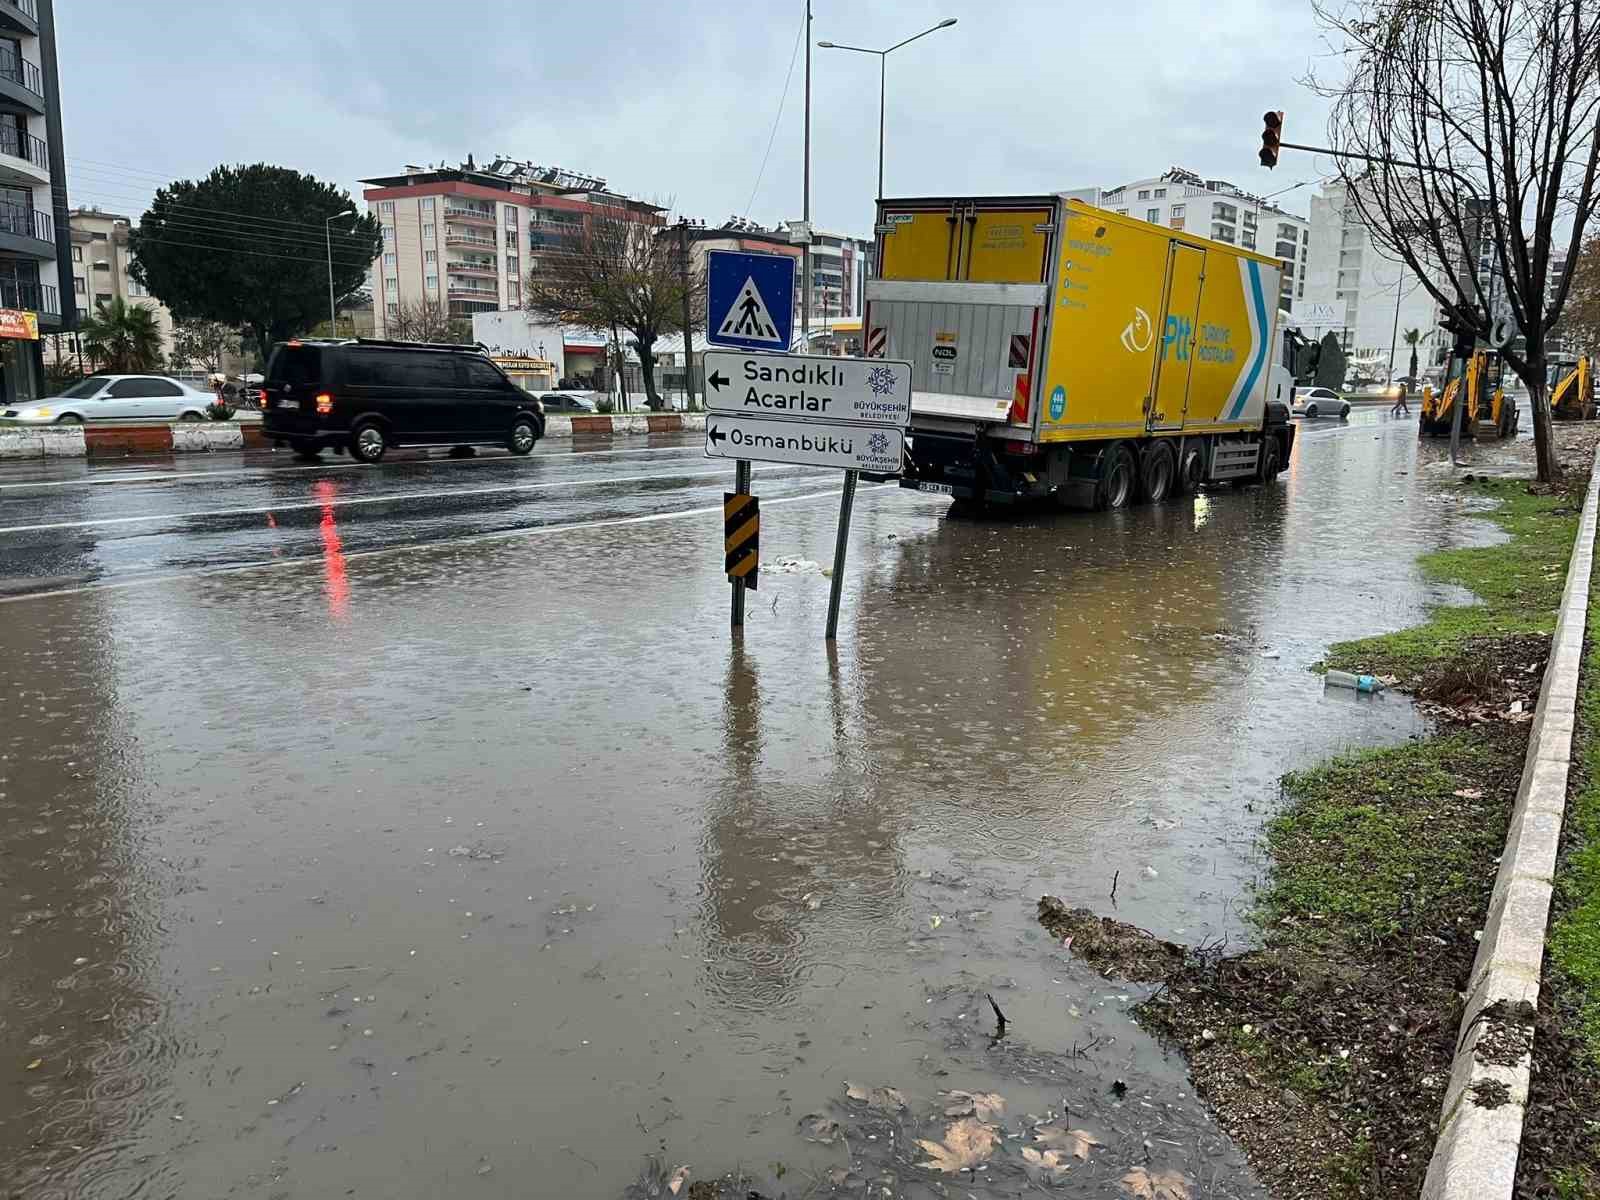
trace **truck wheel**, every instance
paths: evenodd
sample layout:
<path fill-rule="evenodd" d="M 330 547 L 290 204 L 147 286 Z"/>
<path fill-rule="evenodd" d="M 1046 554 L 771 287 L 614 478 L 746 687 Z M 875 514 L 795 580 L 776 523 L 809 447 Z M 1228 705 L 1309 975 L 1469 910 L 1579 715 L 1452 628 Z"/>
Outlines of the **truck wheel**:
<path fill-rule="evenodd" d="M 1191 494 L 1197 491 L 1203 482 L 1205 469 L 1204 442 L 1191 441 L 1186 443 L 1180 456 L 1175 489 L 1179 494 Z"/>
<path fill-rule="evenodd" d="M 1267 435 L 1264 440 L 1261 452 L 1259 478 L 1264 483 L 1272 483 L 1282 470 L 1280 441 L 1276 435 Z"/>
<path fill-rule="evenodd" d="M 1161 503 L 1170 497 L 1175 489 L 1177 462 L 1171 447 L 1164 441 L 1158 441 L 1145 450 L 1140 471 L 1140 493 L 1145 501 L 1151 503 Z"/>
<path fill-rule="evenodd" d="M 1136 493 L 1137 483 L 1137 467 L 1133 454 L 1125 444 L 1118 442 L 1110 446 L 1102 453 L 1099 482 L 1096 490 L 1094 507 L 1098 510 L 1109 510 L 1125 508 L 1131 503 Z"/>

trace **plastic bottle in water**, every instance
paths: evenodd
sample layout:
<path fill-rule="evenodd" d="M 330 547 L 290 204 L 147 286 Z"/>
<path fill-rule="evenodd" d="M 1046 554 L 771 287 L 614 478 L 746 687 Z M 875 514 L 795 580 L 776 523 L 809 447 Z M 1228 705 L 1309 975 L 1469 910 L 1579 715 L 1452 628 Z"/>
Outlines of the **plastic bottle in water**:
<path fill-rule="evenodd" d="M 1339 670 L 1328 670 L 1325 677 L 1325 686 L 1346 688 L 1365 693 L 1374 693 L 1383 690 L 1383 683 L 1372 675 L 1363 674 L 1359 675 Z"/>

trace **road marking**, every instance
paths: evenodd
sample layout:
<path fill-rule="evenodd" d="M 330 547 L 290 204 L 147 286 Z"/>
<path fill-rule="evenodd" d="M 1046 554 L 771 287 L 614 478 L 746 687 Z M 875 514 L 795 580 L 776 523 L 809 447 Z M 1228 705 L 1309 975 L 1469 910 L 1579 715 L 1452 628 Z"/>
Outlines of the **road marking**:
<path fill-rule="evenodd" d="M 629 517 L 536 526 L 468 535 L 459 538 L 407 543 L 342 554 L 345 562 L 442 547 L 467 547 L 487 542 L 604 528 L 649 524 L 723 512 L 719 504 Z M 255 563 L 230 565 L 36 592 L 0 596 L 0 605 L 168 583 L 282 568 L 321 566 L 327 558 L 325 552 Z M 762 500 L 765 507 L 838 497 L 843 489 L 830 490 Z M 894 482 L 858 487 L 858 494 L 896 488 Z"/>
<path fill-rule="evenodd" d="M 149 514 L 0 527 L 0 535 L 171 521 L 188 521 L 378 504 L 491 495 L 660 480 L 726 477 L 726 469 L 692 472 L 684 471 L 645 475 L 618 476 L 558 481 L 535 481 L 486 487 L 399 493 L 296 502 L 247 508 L 181 513 Z M 796 471 L 793 467 L 778 466 L 776 471 Z M 776 472 L 757 468 L 758 473 L 769 475 Z"/>
<path fill-rule="evenodd" d="M 183 483 L 228 477 L 251 476 L 267 478 L 283 474 L 343 470 L 373 470 L 368 464 L 331 461 L 320 465 L 276 466 L 265 464 L 256 467 L 211 471 L 171 471 L 155 473 L 125 474 L 0 484 L 0 491 L 45 488 L 110 486 L 115 484 L 161 482 Z M 512 464 L 522 461 L 552 461 L 567 458 L 675 453 L 691 454 L 696 459 L 703 457 L 701 441 L 697 440 L 681 446 L 610 450 L 577 450 L 537 453 L 523 460 L 510 455 L 455 459 L 445 457 L 413 460 L 398 459 L 392 466 L 460 466 L 494 464 Z"/>

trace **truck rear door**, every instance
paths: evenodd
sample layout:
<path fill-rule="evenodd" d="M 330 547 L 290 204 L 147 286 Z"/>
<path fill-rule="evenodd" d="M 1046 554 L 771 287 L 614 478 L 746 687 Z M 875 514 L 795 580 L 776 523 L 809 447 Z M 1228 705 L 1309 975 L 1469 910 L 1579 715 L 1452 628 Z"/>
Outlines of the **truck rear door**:
<path fill-rule="evenodd" d="M 1054 243 L 1056 198 L 881 201 L 878 228 L 878 277 L 868 283 L 864 340 L 869 353 L 912 362 L 913 424 L 956 427 L 978 422 L 1031 427 L 1034 360 L 1048 316 L 1048 283 Z"/>

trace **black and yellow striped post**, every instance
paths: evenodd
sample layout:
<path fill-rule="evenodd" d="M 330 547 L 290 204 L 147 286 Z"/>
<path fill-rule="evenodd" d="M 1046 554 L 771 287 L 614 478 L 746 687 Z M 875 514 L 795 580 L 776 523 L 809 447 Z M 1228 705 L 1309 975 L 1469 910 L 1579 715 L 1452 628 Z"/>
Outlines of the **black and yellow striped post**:
<path fill-rule="evenodd" d="M 757 590 L 759 553 L 759 499 L 755 496 L 738 492 L 724 493 L 725 570 L 737 594 L 744 589 Z M 742 605 L 735 604 L 735 624 L 740 623 Z"/>

